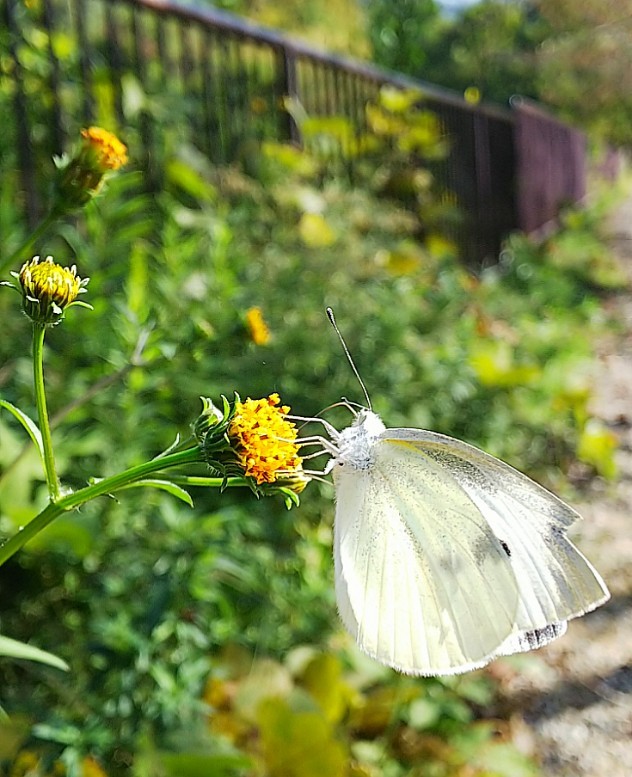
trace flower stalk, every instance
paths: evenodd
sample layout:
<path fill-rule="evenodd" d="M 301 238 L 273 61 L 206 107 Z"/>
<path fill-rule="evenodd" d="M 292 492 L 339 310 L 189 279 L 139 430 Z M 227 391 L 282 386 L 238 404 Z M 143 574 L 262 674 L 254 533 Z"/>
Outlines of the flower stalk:
<path fill-rule="evenodd" d="M 157 458 L 95 482 L 81 489 L 54 500 L 41 512 L 0 547 L 0 566 L 4 563 L 59 516 L 66 512 L 73 510 L 98 497 L 112 494 L 144 479 L 149 475 L 166 469 L 201 460 L 199 448 L 195 447 L 187 450 Z M 222 485 L 222 478 L 215 478 L 217 488 Z M 242 485 L 242 483 L 230 483 L 229 485 Z"/>
<path fill-rule="evenodd" d="M 33 321 L 33 344 L 32 349 L 34 376 L 34 387 L 39 426 L 42 437 L 43 455 L 46 479 L 50 498 L 53 503 L 57 501 L 60 491 L 60 485 L 56 470 L 45 390 L 43 366 L 43 349 L 46 327 L 44 323 Z"/>

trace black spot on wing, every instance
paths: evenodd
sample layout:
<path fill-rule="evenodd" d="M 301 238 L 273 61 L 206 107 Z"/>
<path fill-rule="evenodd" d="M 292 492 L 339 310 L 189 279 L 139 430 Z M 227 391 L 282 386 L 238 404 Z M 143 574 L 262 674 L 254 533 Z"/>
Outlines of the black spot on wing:
<path fill-rule="evenodd" d="M 555 639 L 565 633 L 567 626 L 566 621 L 554 623 L 548 625 L 543 628 L 524 632 L 519 635 L 519 642 L 523 650 L 533 650 L 542 647 Z"/>
<path fill-rule="evenodd" d="M 507 543 L 503 540 L 499 540 L 500 543 L 504 551 L 508 557 L 511 557 L 511 551 Z"/>

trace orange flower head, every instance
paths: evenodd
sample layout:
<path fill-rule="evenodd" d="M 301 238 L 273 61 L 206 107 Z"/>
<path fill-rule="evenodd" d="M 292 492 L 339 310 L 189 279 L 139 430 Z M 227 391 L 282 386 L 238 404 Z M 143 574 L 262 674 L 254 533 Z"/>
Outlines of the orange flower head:
<path fill-rule="evenodd" d="M 71 212 L 83 206 L 97 195 L 102 189 L 105 179 L 114 172 L 120 169 L 128 160 L 126 146 L 112 133 L 97 126 L 81 130 L 82 143 L 74 156 L 69 159 L 61 158 L 56 160 L 58 171 L 56 182 L 56 209 L 59 214 Z"/>
<path fill-rule="evenodd" d="M 289 406 L 281 405 L 279 395 L 275 393 L 266 398 L 254 400 L 249 398 L 235 403 L 235 411 L 228 427 L 228 436 L 246 476 L 254 479 L 257 484 L 274 483 L 279 479 L 292 478 L 300 471 L 302 461 L 299 455 L 299 447 L 296 443 L 297 431 L 294 423 L 288 421 L 286 417 L 290 410 Z"/>
<path fill-rule="evenodd" d="M 127 147 L 112 133 L 102 128 L 94 126 L 80 131 L 83 139 L 83 146 L 86 151 L 91 154 L 98 168 L 104 173 L 117 170 L 127 163 L 128 159 L 127 154 Z"/>

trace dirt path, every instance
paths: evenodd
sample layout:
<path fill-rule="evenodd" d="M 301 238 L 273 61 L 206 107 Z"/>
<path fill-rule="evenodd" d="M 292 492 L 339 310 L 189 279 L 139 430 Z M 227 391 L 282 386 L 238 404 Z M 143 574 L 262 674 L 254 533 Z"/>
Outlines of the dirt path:
<path fill-rule="evenodd" d="M 578 545 L 600 571 L 611 591 L 612 599 L 597 611 L 571 623 L 567 635 L 539 652 L 535 663 L 525 664 L 525 669 L 505 679 L 505 700 L 521 726 L 526 748 L 541 759 L 543 774 L 547 777 L 632 777 L 632 199 L 632 195 L 613 214 L 611 222 L 612 246 L 630 278 L 630 288 L 612 300 L 623 320 L 622 333 L 602 344 L 595 376 L 595 397 L 591 411 L 606 422 L 620 439 L 617 458 L 621 478 L 613 485 L 595 482 L 585 502 L 574 505 L 586 519 L 574 536 Z"/>

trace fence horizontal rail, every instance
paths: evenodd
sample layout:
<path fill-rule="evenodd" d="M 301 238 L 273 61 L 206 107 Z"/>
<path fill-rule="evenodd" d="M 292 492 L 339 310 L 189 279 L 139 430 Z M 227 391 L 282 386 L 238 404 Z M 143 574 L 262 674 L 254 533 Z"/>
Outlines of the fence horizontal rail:
<path fill-rule="evenodd" d="M 343 116 L 361 131 L 365 108 L 384 85 L 421 90 L 425 105 L 437 115 L 452 152 L 432 170 L 440 187 L 456 200 L 463 215 L 452 234 L 467 260 L 478 263 L 497 255 L 502 239 L 514 228 L 534 229 L 554 217 L 560 203 L 582 198 L 585 175 L 581 133 L 522 103 L 509 109 L 483 104 L 472 105 L 455 93 L 366 63 L 327 53 L 285 35 L 215 9 L 166 0 L 46 0 L 32 9 L 17 0 L 7 0 L 1 32 L 13 64 L 1 77 L 11 82 L 13 123 L 3 143 L 13 143 L 25 190 L 26 205 L 33 219 L 37 209 L 38 165 L 50 153 L 61 153 L 68 137 L 76 136 L 78 127 L 93 122 L 116 124 L 144 153 L 144 165 L 151 179 L 160 175 L 157 160 L 167 157 L 181 141 L 194 145 L 219 164 L 240 158 L 253 140 L 301 141 L 299 129 L 282 105 L 285 97 L 295 98 L 313 117 Z M 48 32 L 45 42 L 28 32 L 35 24 Z M 345 162 L 351 170 L 355 160 L 349 156 Z"/>

